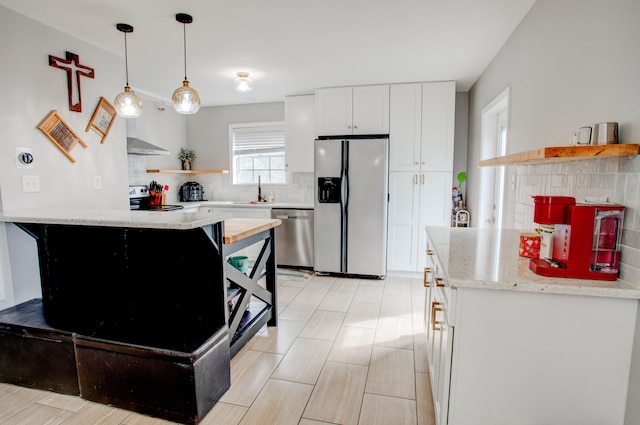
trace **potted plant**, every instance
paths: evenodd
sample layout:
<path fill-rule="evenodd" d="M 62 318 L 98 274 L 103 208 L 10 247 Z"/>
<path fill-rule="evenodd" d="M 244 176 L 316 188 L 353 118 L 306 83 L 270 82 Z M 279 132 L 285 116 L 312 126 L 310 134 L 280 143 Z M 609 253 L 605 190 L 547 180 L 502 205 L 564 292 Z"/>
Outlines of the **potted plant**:
<path fill-rule="evenodd" d="M 195 151 L 190 149 L 181 148 L 181 149 L 178 155 L 178 159 L 182 162 L 182 169 L 185 170 L 191 170 L 191 164 L 192 162 L 196 157 Z"/>

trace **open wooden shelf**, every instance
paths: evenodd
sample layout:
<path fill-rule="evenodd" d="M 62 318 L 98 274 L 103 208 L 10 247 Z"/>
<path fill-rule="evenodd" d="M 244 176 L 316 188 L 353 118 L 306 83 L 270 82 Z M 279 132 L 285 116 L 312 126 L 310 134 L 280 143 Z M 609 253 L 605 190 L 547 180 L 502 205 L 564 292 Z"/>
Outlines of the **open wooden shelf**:
<path fill-rule="evenodd" d="M 146 173 L 162 173 L 185 174 L 196 174 L 217 173 L 229 173 L 229 170 L 183 170 L 161 169 L 148 169 Z"/>
<path fill-rule="evenodd" d="M 489 166 L 510 165 L 527 165 L 592 159 L 638 155 L 640 145 L 636 144 L 610 144 L 606 145 L 548 147 L 482 160 L 477 163 L 479 167 Z"/>

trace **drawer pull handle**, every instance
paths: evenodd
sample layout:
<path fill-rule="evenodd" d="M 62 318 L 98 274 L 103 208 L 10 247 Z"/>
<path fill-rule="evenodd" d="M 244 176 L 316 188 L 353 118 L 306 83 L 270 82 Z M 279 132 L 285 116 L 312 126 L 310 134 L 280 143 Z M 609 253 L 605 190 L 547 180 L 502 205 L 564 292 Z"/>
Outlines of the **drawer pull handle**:
<path fill-rule="evenodd" d="M 428 250 L 426 251 L 427 255 L 432 256 L 434 254 L 432 250 Z"/>
<path fill-rule="evenodd" d="M 443 327 L 439 327 L 436 325 L 440 325 L 444 322 L 440 322 L 436 321 L 436 313 L 443 310 L 442 308 L 438 307 L 436 307 L 442 303 L 438 302 L 434 302 L 436 301 L 432 302 L 432 309 L 431 316 L 432 330 L 437 331 L 441 331 Z"/>
<path fill-rule="evenodd" d="M 430 287 L 429 282 L 427 278 L 427 274 L 430 273 L 431 273 L 432 269 L 430 267 L 426 267 L 424 270 L 424 272 L 423 283 L 425 288 L 429 288 Z"/>
<path fill-rule="evenodd" d="M 446 285 L 443 283 L 443 279 L 441 278 L 436 277 L 435 279 L 436 283 L 436 286 L 439 287 L 443 287 Z"/>

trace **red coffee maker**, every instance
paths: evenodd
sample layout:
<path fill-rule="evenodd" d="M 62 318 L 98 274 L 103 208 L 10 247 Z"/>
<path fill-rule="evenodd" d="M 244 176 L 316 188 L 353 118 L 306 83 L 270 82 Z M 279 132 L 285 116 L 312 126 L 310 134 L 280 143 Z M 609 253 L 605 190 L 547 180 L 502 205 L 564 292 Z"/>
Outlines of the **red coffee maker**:
<path fill-rule="evenodd" d="M 555 224 L 553 242 L 553 254 L 551 259 L 531 259 L 529 267 L 534 273 L 545 276 L 603 280 L 617 280 L 624 215 L 624 206 L 612 204 L 576 204 L 574 197 L 534 196 L 534 221 L 539 224 Z"/>

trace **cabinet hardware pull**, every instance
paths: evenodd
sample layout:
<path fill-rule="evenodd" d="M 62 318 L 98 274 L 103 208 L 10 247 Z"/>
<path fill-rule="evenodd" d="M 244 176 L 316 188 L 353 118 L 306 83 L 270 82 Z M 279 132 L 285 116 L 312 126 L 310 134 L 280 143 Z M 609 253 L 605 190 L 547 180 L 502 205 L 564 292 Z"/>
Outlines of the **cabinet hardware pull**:
<path fill-rule="evenodd" d="M 440 325 L 444 322 L 437 322 L 436 319 L 436 315 L 437 311 L 442 311 L 443 309 L 437 306 L 441 304 L 442 303 L 438 302 L 434 301 L 433 303 L 432 301 L 432 309 L 431 316 L 432 330 L 437 331 L 441 331 L 443 327 L 437 327 L 437 325 Z"/>
<path fill-rule="evenodd" d="M 419 165 L 419 162 L 417 161 L 416 160 L 415 165 Z"/>
<path fill-rule="evenodd" d="M 426 251 L 427 255 L 431 256 L 433 255 L 433 251 L 432 250 L 428 250 Z"/>
<path fill-rule="evenodd" d="M 347 128 L 351 129 L 352 128 L 351 125 L 348 125 Z"/>
<path fill-rule="evenodd" d="M 427 279 L 427 274 L 431 272 L 431 268 L 430 267 L 426 267 L 425 269 L 424 267 L 424 274 L 423 283 L 425 288 L 429 288 L 430 287 L 429 283 Z"/>
<path fill-rule="evenodd" d="M 417 185 L 418 183 L 418 175 L 416 175 L 418 174 L 414 175 L 414 185 Z"/>
<path fill-rule="evenodd" d="M 354 125 L 354 128 L 356 129 L 359 127 L 356 125 Z"/>
<path fill-rule="evenodd" d="M 425 181 L 424 174 L 422 174 L 421 177 L 421 184 L 424 185 Z"/>
<path fill-rule="evenodd" d="M 444 287 L 445 285 L 443 282 L 442 284 L 443 280 L 444 279 L 437 277 L 435 278 L 436 284 L 436 286 L 439 287 Z"/>

